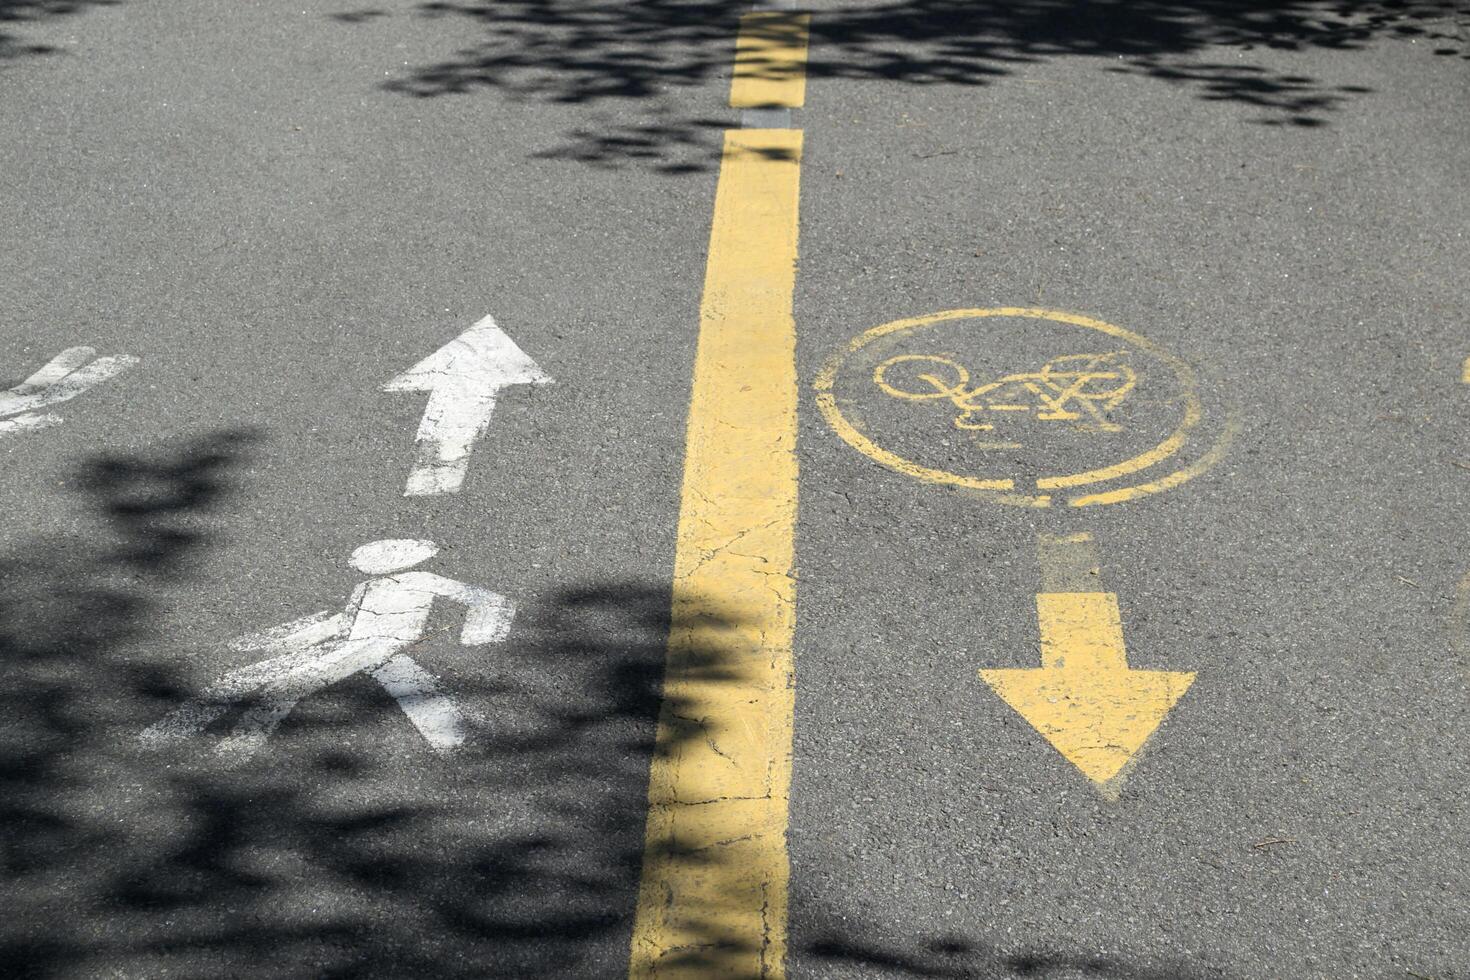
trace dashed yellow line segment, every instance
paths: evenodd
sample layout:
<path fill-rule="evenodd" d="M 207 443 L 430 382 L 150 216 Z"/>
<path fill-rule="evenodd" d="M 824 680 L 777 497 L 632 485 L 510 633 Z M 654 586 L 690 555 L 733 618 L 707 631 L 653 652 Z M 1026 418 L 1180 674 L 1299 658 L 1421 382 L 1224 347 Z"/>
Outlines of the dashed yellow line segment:
<path fill-rule="evenodd" d="M 794 709 L 792 640 L 795 624 L 794 542 L 797 505 L 797 387 L 793 309 L 802 133 L 787 129 L 746 129 L 726 132 L 713 217 L 690 408 L 663 701 L 651 770 L 645 848 L 630 960 L 630 978 L 779 978 L 784 976 L 788 866 L 786 839 Z M 744 19 L 739 52 L 760 57 L 763 79 L 736 72 L 731 102 L 738 106 L 800 105 L 806 15 L 761 15 Z"/>
<path fill-rule="evenodd" d="M 809 15 L 777 11 L 758 11 L 741 17 L 730 98 L 731 106 L 737 108 L 797 108 L 804 104 Z"/>

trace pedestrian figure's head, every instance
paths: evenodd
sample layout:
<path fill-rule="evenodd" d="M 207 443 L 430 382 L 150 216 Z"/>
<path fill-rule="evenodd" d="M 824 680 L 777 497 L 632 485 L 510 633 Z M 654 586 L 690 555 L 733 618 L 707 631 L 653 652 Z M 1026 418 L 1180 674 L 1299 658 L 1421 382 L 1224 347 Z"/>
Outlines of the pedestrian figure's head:
<path fill-rule="evenodd" d="M 362 545 L 352 552 L 349 562 L 353 568 L 369 574 L 380 575 L 405 570 L 423 562 L 437 554 L 440 548 L 431 541 L 418 539 L 382 539 Z"/>

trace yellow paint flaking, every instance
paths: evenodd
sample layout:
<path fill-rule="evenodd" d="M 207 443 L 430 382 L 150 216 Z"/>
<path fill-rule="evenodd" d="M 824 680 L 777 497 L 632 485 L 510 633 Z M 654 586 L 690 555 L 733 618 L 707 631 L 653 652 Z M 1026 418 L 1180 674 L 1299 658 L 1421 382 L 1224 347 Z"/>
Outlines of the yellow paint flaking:
<path fill-rule="evenodd" d="M 795 329 L 792 309 L 797 243 L 801 132 L 792 130 L 727 131 L 715 203 L 688 426 L 664 697 L 649 785 L 649 815 L 629 974 L 630 978 L 780 978 L 784 969 L 788 866 L 786 838 L 793 716 L 794 540 L 797 503 Z"/>

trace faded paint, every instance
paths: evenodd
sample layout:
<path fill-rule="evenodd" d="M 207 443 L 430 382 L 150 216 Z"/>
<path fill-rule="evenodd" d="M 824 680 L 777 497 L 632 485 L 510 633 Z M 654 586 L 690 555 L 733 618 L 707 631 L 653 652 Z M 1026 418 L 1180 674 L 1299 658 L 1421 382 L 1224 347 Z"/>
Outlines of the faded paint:
<path fill-rule="evenodd" d="M 792 130 L 727 131 L 713 217 L 688 427 L 664 698 L 651 774 L 645 851 L 629 973 L 632 978 L 780 978 L 784 970 L 788 868 L 786 841 L 794 701 L 792 643 L 795 624 L 794 540 L 797 503 L 795 329 L 792 309 L 797 245 L 801 132 Z"/>
<path fill-rule="evenodd" d="M 966 475 L 933 468 L 903 457 L 877 444 L 838 406 L 834 388 L 845 360 L 874 342 L 893 335 L 956 319 L 991 317 L 1010 317 L 1051 321 L 1089 329 L 1117 339 L 1164 362 L 1179 381 L 1183 408 L 1178 426 L 1158 444 L 1126 460 L 1082 472 L 1041 476 L 1034 481 L 1037 491 L 1056 491 L 1123 478 L 1140 473 L 1176 455 L 1194 438 L 1204 417 L 1195 372 L 1187 363 L 1138 334 L 1094 318 L 1047 309 L 1003 307 L 987 309 L 958 309 L 893 321 L 865 331 L 827 360 L 813 384 L 820 413 L 834 432 L 859 452 L 895 471 L 921 481 L 979 491 L 983 499 L 1011 505 L 1048 508 L 1055 501 L 1052 493 L 1026 493 L 1013 478 Z M 1034 379 L 1047 375 L 1013 375 L 972 390 L 963 388 L 970 376 L 959 363 L 937 354 L 903 354 L 886 359 L 873 373 L 874 388 L 890 396 L 920 401 L 947 397 L 961 410 L 955 426 L 962 429 L 989 428 L 965 419 L 979 409 L 1029 410 L 1018 406 L 985 404 L 975 400 L 1002 382 L 1029 382 L 1054 417 L 1064 420 L 1063 397 L 1075 399 L 1076 393 L 1062 385 L 1051 393 Z M 1086 506 L 1131 500 L 1176 487 L 1208 470 L 1223 457 L 1235 432 L 1233 423 L 1227 421 L 1220 436 L 1200 458 L 1166 475 L 1128 487 L 1065 498 L 1068 506 Z M 914 360 L 930 362 L 951 372 L 952 378 L 929 378 L 932 390 L 919 393 L 901 391 L 886 382 L 884 371 L 895 364 Z M 1094 424 L 1107 428 L 1099 412 L 1094 412 Z M 1131 390 L 1131 385 L 1109 393 L 1109 398 Z"/>
<path fill-rule="evenodd" d="M 96 350 L 90 347 L 75 347 L 64 350 L 24 381 L 0 393 L 0 436 L 39 429 L 61 424 L 62 418 L 52 413 L 37 410 L 65 402 L 139 363 L 139 359 L 129 354 L 96 358 Z"/>

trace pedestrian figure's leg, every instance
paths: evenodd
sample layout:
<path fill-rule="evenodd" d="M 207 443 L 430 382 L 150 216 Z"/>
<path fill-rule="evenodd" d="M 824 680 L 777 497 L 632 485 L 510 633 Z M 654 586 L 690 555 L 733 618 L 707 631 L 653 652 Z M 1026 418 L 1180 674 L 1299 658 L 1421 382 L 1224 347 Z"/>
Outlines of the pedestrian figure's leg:
<path fill-rule="evenodd" d="M 277 659 L 266 664 L 280 663 L 282 668 L 256 672 L 255 676 L 266 675 L 249 693 L 249 699 L 255 703 L 243 713 L 230 735 L 219 747 L 219 753 L 240 760 L 247 759 L 260 748 L 300 699 L 330 686 L 356 673 L 374 670 L 396 653 L 396 645 L 379 641 L 349 641 L 327 650 L 314 652 L 311 656 Z M 280 662 L 293 659 L 288 665 Z M 236 702 L 247 700 L 241 696 Z"/>
<path fill-rule="evenodd" d="M 310 649 L 279 656 L 229 672 L 211 685 L 200 695 L 187 701 L 177 709 L 143 731 L 139 736 L 146 742 L 197 735 L 227 712 L 237 707 L 273 679 L 289 673 L 323 656 L 326 651 L 319 649 Z"/>
<path fill-rule="evenodd" d="M 444 751 L 452 749 L 463 743 L 465 737 L 463 717 L 452 699 L 440 692 L 434 677 L 406 655 L 397 655 L 370 673 L 396 699 L 400 707 L 426 740 L 437 750 Z"/>
<path fill-rule="evenodd" d="M 265 745 L 266 741 L 282 721 L 294 708 L 297 702 L 294 698 L 273 698 L 254 705 L 244 712 L 232 731 L 217 747 L 216 752 L 226 763 L 242 763 L 250 758 Z"/>

